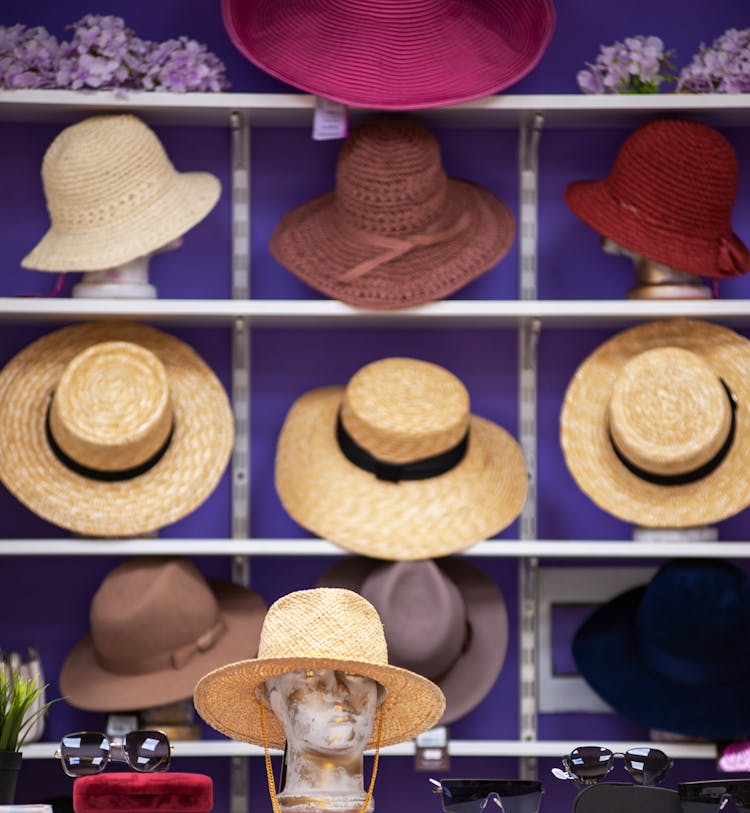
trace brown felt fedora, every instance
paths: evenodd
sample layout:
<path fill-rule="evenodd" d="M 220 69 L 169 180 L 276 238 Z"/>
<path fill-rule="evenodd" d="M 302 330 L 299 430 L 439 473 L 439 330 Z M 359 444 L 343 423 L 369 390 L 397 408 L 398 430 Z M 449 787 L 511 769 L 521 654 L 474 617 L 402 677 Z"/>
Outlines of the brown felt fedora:
<path fill-rule="evenodd" d="M 266 607 L 261 597 L 251 590 L 227 581 L 207 581 L 191 560 L 171 557 L 139 557 L 118 565 L 104 579 L 93 597 L 90 608 L 90 632 L 76 644 L 65 660 L 60 676 L 60 690 L 72 706 L 92 711 L 125 711 L 159 706 L 191 697 L 196 682 L 207 672 L 226 663 L 256 654 Z"/>
<path fill-rule="evenodd" d="M 418 673 L 436 683 L 446 697 L 446 709 L 438 723 L 448 724 L 465 715 L 479 704 L 490 691 L 502 669 L 508 645 L 508 618 L 504 599 L 498 587 L 482 570 L 459 558 L 388 563 L 361 557 L 352 557 L 337 563 L 320 578 L 318 586 L 346 588 L 357 592 L 373 604 L 382 620 L 391 663 Z"/>

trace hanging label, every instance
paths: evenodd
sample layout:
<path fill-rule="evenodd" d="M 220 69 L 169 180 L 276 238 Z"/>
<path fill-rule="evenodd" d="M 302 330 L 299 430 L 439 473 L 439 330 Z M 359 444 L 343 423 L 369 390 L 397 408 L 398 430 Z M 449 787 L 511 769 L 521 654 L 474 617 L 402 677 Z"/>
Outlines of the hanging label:
<path fill-rule="evenodd" d="M 421 772 L 448 771 L 450 767 L 450 761 L 448 751 L 448 730 L 446 726 L 437 726 L 415 737 L 415 744 L 416 748 L 414 770 Z"/>
<path fill-rule="evenodd" d="M 331 140 L 347 138 L 348 130 L 348 123 L 346 105 L 321 97 L 316 97 L 312 136 L 313 140 Z"/>

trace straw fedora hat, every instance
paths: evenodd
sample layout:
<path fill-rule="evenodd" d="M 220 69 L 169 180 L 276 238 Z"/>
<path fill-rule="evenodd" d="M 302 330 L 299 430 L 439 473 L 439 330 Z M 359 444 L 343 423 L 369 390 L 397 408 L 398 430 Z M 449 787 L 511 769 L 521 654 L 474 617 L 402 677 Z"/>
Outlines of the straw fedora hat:
<path fill-rule="evenodd" d="M 506 656 L 508 640 L 508 616 L 503 596 L 495 583 L 481 570 L 467 561 L 454 557 L 433 560 L 387 563 L 361 557 L 350 557 L 332 566 L 318 581 L 319 587 L 336 587 L 354 590 L 373 604 L 383 623 L 390 663 L 413 671 L 433 681 L 442 691 L 446 700 L 445 712 L 437 723 L 446 725 L 462 717 L 476 707 L 490 692 L 500 673 Z"/>
<path fill-rule="evenodd" d="M 191 697 L 196 681 L 209 670 L 236 659 L 256 654 L 266 607 L 261 597 L 253 591 L 227 581 L 207 581 L 191 560 L 171 557 L 138 557 L 119 565 L 108 573 L 93 596 L 90 607 L 90 632 L 74 646 L 66 658 L 60 674 L 60 691 L 72 706 L 91 711 L 125 711 L 159 706 Z"/>
<path fill-rule="evenodd" d="M 382 624 L 374 607 L 360 595 L 348 590 L 332 588 L 318 588 L 289 593 L 271 605 L 264 620 L 257 657 L 219 667 L 199 680 L 194 690 L 194 705 L 201 717 L 215 729 L 236 740 L 264 745 L 260 720 L 261 686 L 271 677 L 301 670 L 319 669 L 344 671 L 373 679 L 387 691 L 381 706 L 382 732 L 380 745 L 385 746 L 411 739 L 433 726 L 443 713 L 445 701 L 442 692 L 434 683 L 415 673 L 389 664 Z M 283 748 L 286 734 L 272 711 L 266 715 L 269 747 Z M 376 744 L 374 735 L 366 747 L 374 748 Z"/>
<path fill-rule="evenodd" d="M 65 128 L 47 149 L 42 164 L 42 177 L 51 226 L 41 240 L 22 261 L 23 267 L 44 271 L 95 271 L 117 266 L 157 250 L 186 232 L 204 218 L 217 203 L 221 189 L 219 179 L 207 172 L 177 172 L 156 135 L 144 122 L 129 114 L 95 116 Z"/>
<path fill-rule="evenodd" d="M 552 0 L 411 0 L 407 3 L 366 0 L 308 0 L 303 4 L 289 0 L 222 0 L 222 15 L 226 30 L 237 49 L 260 68 L 294 87 L 350 105 L 378 109 L 412 109 L 440 106 L 486 96 L 509 87 L 531 71 L 544 53 L 554 29 L 555 13 Z"/>
<path fill-rule="evenodd" d="M 408 358 L 385 358 L 369 364 L 357 371 L 345 387 L 323 387 L 308 392 L 294 403 L 285 420 L 277 444 L 275 482 L 281 502 L 292 517 L 305 528 L 356 553 L 389 560 L 425 559 L 460 551 L 504 529 L 520 514 L 526 496 L 527 472 L 518 441 L 498 425 L 469 413 L 469 395 L 460 380 L 439 365 Z"/>
<path fill-rule="evenodd" d="M 0 373 L 0 481 L 25 505 L 44 519 L 80 534 L 105 537 L 130 536 L 146 533 L 178 520 L 196 508 L 214 490 L 227 465 L 233 442 L 233 417 L 224 388 L 208 366 L 187 344 L 157 329 L 134 323 L 98 322 L 67 327 L 44 336 L 20 351 Z"/>
<path fill-rule="evenodd" d="M 619 151 L 610 174 L 604 180 L 580 181 L 568 184 L 564 196 L 571 210 L 595 230 L 628 250 L 675 269 L 713 278 L 730 277 L 745 273 L 750 267 L 750 251 L 732 229 L 731 218 L 738 182 L 738 168 L 735 152 L 728 140 L 716 129 L 695 121 L 663 118 L 638 127 L 626 140 Z"/>
<path fill-rule="evenodd" d="M 750 400 L 750 341 L 725 327 L 697 321 L 675 320 L 649 323 L 621 332 L 596 349 L 578 368 L 566 391 L 561 414 L 561 443 L 567 465 L 580 488 L 600 507 L 621 519 L 648 527 L 687 527 L 718 522 L 750 506 L 750 422 L 747 411 Z"/>
<path fill-rule="evenodd" d="M 335 188 L 285 213 L 269 240 L 271 253 L 283 266 L 316 290 L 347 303 L 373 309 L 397 309 L 443 298 L 489 270 L 507 254 L 515 235 L 515 221 L 508 207 L 488 190 L 472 182 L 446 177 L 437 139 L 417 122 L 397 117 L 377 117 L 356 128 L 346 140 L 338 158 Z"/>

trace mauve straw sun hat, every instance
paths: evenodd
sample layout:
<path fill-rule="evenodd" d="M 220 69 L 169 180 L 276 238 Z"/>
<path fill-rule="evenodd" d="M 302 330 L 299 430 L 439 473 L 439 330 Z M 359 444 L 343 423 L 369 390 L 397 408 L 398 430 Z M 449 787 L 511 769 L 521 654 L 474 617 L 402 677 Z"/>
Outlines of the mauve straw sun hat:
<path fill-rule="evenodd" d="M 157 136 L 143 121 L 129 114 L 93 116 L 61 131 L 46 151 L 42 165 L 42 179 L 51 225 L 40 241 L 22 261 L 23 267 L 43 271 L 96 271 L 114 267 L 155 251 L 181 236 L 205 217 L 217 203 L 221 189 L 219 180 L 208 172 L 177 172 Z"/>
<path fill-rule="evenodd" d="M 750 267 L 750 253 L 744 243 L 732 230 L 731 218 L 738 182 L 737 160 L 732 146 L 719 131 L 707 125 L 689 120 L 665 119 L 650 122 L 637 129 L 624 142 L 607 177 L 602 180 L 573 182 L 566 187 L 565 199 L 574 213 L 595 230 L 628 250 L 674 269 L 712 278 L 733 277 L 745 273 Z"/>
<path fill-rule="evenodd" d="M 222 0 L 222 11 L 225 28 L 237 49 L 262 70 L 297 88 L 350 105 L 375 109 L 403 110 L 440 106 L 483 97 L 511 86 L 534 68 L 547 47 L 556 22 L 552 0 L 340 0 Z"/>
<path fill-rule="evenodd" d="M 489 270 L 505 256 L 514 239 L 515 225 L 512 213 L 492 192 L 472 182 L 448 177 L 443 169 L 439 145 L 434 136 L 418 123 L 396 116 L 375 118 L 356 128 L 345 142 L 338 158 L 335 189 L 304 203 L 285 214 L 274 230 L 270 243 L 271 252 L 282 265 L 316 290 L 347 303 L 373 309 L 397 309 L 443 298 Z"/>

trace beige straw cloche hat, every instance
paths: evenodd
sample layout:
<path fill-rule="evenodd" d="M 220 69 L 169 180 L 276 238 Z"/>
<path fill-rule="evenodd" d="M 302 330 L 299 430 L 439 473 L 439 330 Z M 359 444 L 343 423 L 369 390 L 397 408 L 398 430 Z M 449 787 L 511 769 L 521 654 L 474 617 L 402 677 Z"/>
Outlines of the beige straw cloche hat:
<path fill-rule="evenodd" d="M 44 519 L 80 534 L 103 537 L 132 536 L 147 533 L 177 520 L 194 510 L 211 494 L 226 468 L 233 443 L 233 417 L 225 391 L 213 372 L 190 346 L 161 330 L 134 323 L 97 322 L 62 328 L 35 341 L 15 355 L 0 372 L 0 480 L 21 502 Z"/>
<path fill-rule="evenodd" d="M 294 403 L 285 420 L 277 444 L 275 484 L 282 503 L 290 515 L 306 529 L 351 551 L 380 559 L 409 560 L 432 558 L 460 551 L 506 528 L 519 514 L 526 498 L 527 472 L 519 444 L 507 431 L 491 421 L 470 414 L 468 391 L 457 377 L 438 365 L 409 358 L 385 358 L 362 367 L 344 387 L 323 387 L 306 393 Z"/>
<path fill-rule="evenodd" d="M 445 700 L 441 690 L 429 680 L 409 670 L 389 665 L 384 631 L 378 613 L 368 601 L 353 591 L 335 588 L 319 588 L 288 593 L 270 606 L 263 623 L 257 657 L 222 666 L 202 677 L 194 689 L 194 704 L 199 714 L 209 725 L 233 739 L 261 745 L 265 745 L 261 725 L 261 701 L 268 708 L 260 690 L 266 680 L 272 677 L 301 670 L 337 670 L 370 678 L 385 689 L 385 697 L 380 707 L 382 724 L 381 746 L 403 742 L 432 727 L 444 712 Z M 284 730 L 272 711 L 265 715 L 269 747 L 283 748 L 285 740 Z M 374 735 L 366 747 L 375 748 L 376 740 Z"/>
<path fill-rule="evenodd" d="M 177 172 L 155 133 L 141 120 L 130 114 L 94 116 L 66 128 L 56 137 L 45 153 L 41 172 L 51 226 L 41 240 L 22 261 L 23 267 L 43 271 L 95 271 L 117 266 L 154 251 L 179 237 L 202 220 L 217 203 L 221 189 L 219 180 L 208 172 Z"/>
<path fill-rule="evenodd" d="M 561 443 L 567 465 L 579 486 L 596 504 L 616 517 L 646 527 L 688 527 L 718 522 L 750 506 L 750 420 L 747 411 L 750 400 L 750 341 L 729 329 L 708 323 L 681 319 L 649 323 L 621 332 L 596 349 L 578 368 L 566 391 L 561 414 Z"/>

